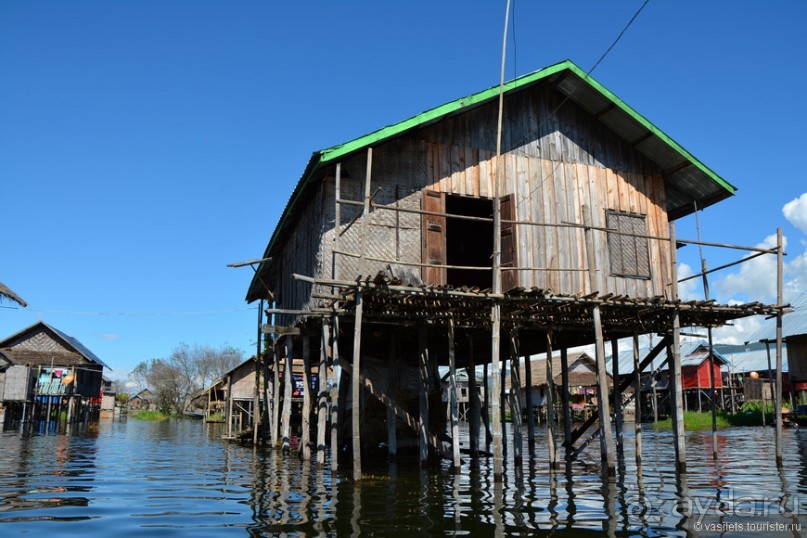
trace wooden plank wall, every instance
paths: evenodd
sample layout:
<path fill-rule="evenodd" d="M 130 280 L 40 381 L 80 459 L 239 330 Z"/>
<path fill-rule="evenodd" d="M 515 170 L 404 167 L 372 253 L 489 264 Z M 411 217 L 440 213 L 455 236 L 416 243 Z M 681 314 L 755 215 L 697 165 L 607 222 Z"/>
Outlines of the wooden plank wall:
<path fill-rule="evenodd" d="M 504 176 L 500 195 L 513 194 L 518 220 L 546 223 L 583 223 L 582 207 L 592 208 L 592 223 L 604 228 L 607 209 L 647 215 L 647 235 L 667 237 L 666 195 L 661 172 L 633 148 L 547 84 L 508 97 L 505 108 L 504 135 Z M 406 137 L 374 148 L 371 193 L 380 187 L 375 203 L 410 208 L 421 208 L 423 189 L 475 197 L 494 196 L 496 103 L 491 103 L 422 129 Z M 334 171 L 324 171 L 296 217 L 293 231 L 283 245 L 276 272 L 279 307 L 297 309 L 311 305 L 312 286 L 292 280 L 292 272 L 327 278 L 333 277 L 334 217 Z M 591 292 L 587 273 L 556 270 L 587 267 L 583 233 L 581 229 L 519 226 L 515 229 L 519 267 L 550 268 L 556 271 L 519 271 L 519 286 L 534 286 L 568 294 Z M 419 215 L 373 210 L 370 216 L 370 237 L 366 255 L 417 263 L 422 261 L 421 219 Z M 669 295 L 669 244 L 650 240 L 651 280 L 643 280 L 610 276 L 606 233 L 594 233 L 599 292 L 641 297 Z M 342 198 L 362 201 L 367 153 L 360 152 L 342 161 Z M 337 278 L 349 280 L 358 276 L 358 260 L 338 254 Z M 340 250 L 360 253 L 360 226 L 355 225 L 340 238 Z M 346 226 L 361 209 L 345 205 L 341 207 L 341 225 Z M 369 262 L 364 272 L 371 274 L 383 270 L 387 263 Z M 282 317 L 280 323 L 291 324 L 293 317 Z M 409 266 L 408 270 L 420 275 L 420 268 Z"/>

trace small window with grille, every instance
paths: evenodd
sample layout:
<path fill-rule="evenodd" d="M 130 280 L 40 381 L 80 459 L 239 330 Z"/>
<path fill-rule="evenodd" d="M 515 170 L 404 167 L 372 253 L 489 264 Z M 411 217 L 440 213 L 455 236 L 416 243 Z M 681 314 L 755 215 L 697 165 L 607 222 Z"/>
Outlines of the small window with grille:
<path fill-rule="evenodd" d="M 607 211 L 607 227 L 617 233 L 608 232 L 608 244 L 611 275 L 631 278 L 650 279 L 650 269 L 648 239 L 644 237 L 638 237 L 648 235 L 646 224 L 646 216 L 637 214 L 612 211 Z"/>

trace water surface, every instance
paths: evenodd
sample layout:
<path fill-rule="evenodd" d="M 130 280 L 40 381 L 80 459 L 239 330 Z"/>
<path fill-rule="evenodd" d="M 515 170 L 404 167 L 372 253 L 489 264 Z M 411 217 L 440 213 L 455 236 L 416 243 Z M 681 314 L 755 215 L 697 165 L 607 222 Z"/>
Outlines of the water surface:
<path fill-rule="evenodd" d="M 539 428 L 534 457 L 529 458 L 526 443 L 524 464 L 516 467 L 508 460 L 503 482 L 493 481 L 492 461 L 464 459 L 460 474 L 453 473 L 447 463 L 422 470 L 411 457 L 402 457 L 397 464 L 388 464 L 384 457 L 365 457 L 365 478 L 356 484 L 348 473 L 335 474 L 304 463 L 294 455 L 222 442 L 220 426 L 196 421 L 144 422 L 133 420 L 74 428 L 70 433 L 9 431 L 0 432 L 0 535 L 115 536 L 336 535 L 428 536 L 432 535 L 593 536 L 686 536 L 730 534 L 734 536 L 800 536 L 802 523 L 807 521 L 807 431 L 785 430 L 783 469 L 774 466 L 773 428 L 731 428 L 718 433 L 718 462 L 711 458 L 711 433 L 687 433 L 688 474 L 675 478 L 672 434 L 643 429 L 643 465 L 635 465 L 633 427 L 625 428 L 625 448 L 616 477 L 603 480 L 598 463 L 600 449 L 595 441 L 582 455 L 582 461 L 550 473 L 543 430 Z"/>

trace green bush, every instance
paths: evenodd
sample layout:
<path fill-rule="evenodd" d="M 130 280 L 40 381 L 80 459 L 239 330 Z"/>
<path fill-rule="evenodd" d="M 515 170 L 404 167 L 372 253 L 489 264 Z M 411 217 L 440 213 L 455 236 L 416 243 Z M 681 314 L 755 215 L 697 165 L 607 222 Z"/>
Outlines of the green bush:
<path fill-rule="evenodd" d="M 710 430 L 712 426 L 712 417 L 710 412 L 684 411 L 684 431 Z M 716 419 L 717 428 L 720 429 L 730 426 L 732 424 L 726 414 L 721 411 L 718 411 Z M 653 424 L 653 429 L 672 429 L 672 419 L 669 418 Z"/>
<path fill-rule="evenodd" d="M 162 413 L 158 411 L 143 410 L 132 414 L 132 418 L 149 421 L 160 421 L 167 420 L 169 417 Z"/>

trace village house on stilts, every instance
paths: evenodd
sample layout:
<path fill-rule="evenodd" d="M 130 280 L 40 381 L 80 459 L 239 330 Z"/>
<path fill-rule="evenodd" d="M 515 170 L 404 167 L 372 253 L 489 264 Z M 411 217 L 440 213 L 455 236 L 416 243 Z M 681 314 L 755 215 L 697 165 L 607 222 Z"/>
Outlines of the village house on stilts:
<path fill-rule="evenodd" d="M 252 261 L 255 273 L 245 299 L 259 302 L 269 317 L 264 365 L 267 408 L 263 430 L 272 444 L 288 444 L 289 410 L 291 382 L 280 378 L 280 365 L 303 359 L 306 392 L 302 416 L 302 455 L 324 464 L 328 444 L 334 469 L 342 447 L 352 456 L 354 477 L 361 478 L 362 451 L 383 441 L 391 458 L 405 443 L 417 448 L 421 462 L 439 454 L 460 467 L 456 387 L 456 369 L 486 367 L 485 390 L 469 389 L 470 457 L 479 455 L 482 423 L 489 425 L 495 477 L 503 473 L 502 410 L 512 405 L 513 462 L 522 460 L 525 441 L 531 451 L 535 435 L 531 419 L 522 425 L 519 397 L 502 401 L 501 373 L 507 360 L 512 374 L 521 372 L 521 359 L 594 342 L 599 394 L 608 394 L 604 344 L 651 333 L 662 336 L 648 360 L 669 347 L 676 410 L 675 433 L 678 468 L 686 469 L 681 404 L 680 329 L 687 326 L 717 326 L 733 319 L 756 314 L 781 315 L 781 307 L 758 304 L 721 305 L 709 300 L 682 302 L 677 296 L 676 247 L 693 241 L 676 240 L 674 220 L 734 195 L 735 188 L 570 61 L 564 61 L 497 87 L 456 100 L 343 144 L 314 153 L 284 210 L 261 260 Z M 610 398 L 599 398 L 598 413 L 572 431 L 566 401 L 564 417 L 555 417 L 553 401 L 546 402 L 550 466 L 598 437 L 604 472 L 615 472 Z M 441 404 L 438 365 L 449 367 L 449 414 Z M 553 361 L 545 361 L 547 383 L 554 383 Z M 512 394 L 517 396 L 522 381 L 511 374 Z M 625 382 L 615 387 L 618 414 Z M 566 434 L 562 442 L 554 435 L 562 420 Z"/>

